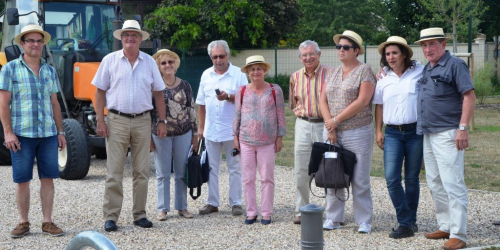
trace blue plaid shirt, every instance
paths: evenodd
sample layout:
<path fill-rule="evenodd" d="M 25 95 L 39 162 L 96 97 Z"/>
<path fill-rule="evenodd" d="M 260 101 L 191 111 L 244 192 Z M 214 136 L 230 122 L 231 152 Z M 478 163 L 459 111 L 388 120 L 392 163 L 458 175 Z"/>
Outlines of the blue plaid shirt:
<path fill-rule="evenodd" d="M 0 89 L 11 92 L 11 101 L 10 105 L 11 117 L 11 123 L 14 134 L 25 137 L 34 138 L 42 138 L 57 135 L 57 130 L 53 116 L 53 112 L 51 102 L 51 94 L 59 92 L 57 75 L 56 70 L 42 59 L 38 79 L 36 75 L 23 60 L 22 55 L 19 58 L 8 63 L 3 67 L 0 73 Z"/>

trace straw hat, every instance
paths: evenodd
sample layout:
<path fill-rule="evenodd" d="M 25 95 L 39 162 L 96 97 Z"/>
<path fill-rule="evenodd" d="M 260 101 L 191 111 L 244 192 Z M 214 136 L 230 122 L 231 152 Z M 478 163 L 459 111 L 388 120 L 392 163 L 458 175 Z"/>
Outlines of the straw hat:
<path fill-rule="evenodd" d="M 36 24 L 28 24 L 21 29 L 21 33 L 18 34 L 15 38 L 15 42 L 20 45 L 21 45 L 21 39 L 25 34 L 35 32 L 39 33 L 43 35 L 44 43 L 43 42 L 44 45 L 48 43 L 51 39 L 51 35 L 47 32 L 43 31 L 42 27 Z"/>
<path fill-rule="evenodd" d="M 136 20 L 126 20 L 123 25 L 122 28 L 113 32 L 113 35 L 116 39 L 121 40 L 121 36 L 122 32 L 127 31 L 133 31 L 138 32 L 142 34 L 142 41 L 143 41 L 149 38 L 149 33 L 141 30 L 141 28 L 139 24 Z"/>
<path fill-rule="evenodd" d="M 177 64 L 178 61 L 178 66 L 180 66 L 180 57 L 174 52 L 167 49 L 162 49 L 158 51 L 152 56 L 155 60 L 158 58 L 162 55 L 167 55 L 174 58 Z"/>
<path fill-rule="evenodd" d="M 427 28 L 429 29 L 425 29 L 421 30 L 420 35 L 420 40 L 416 41 L 415 44 L 419 44 L 423 41 L 437 39 L 446 39 L 444 32 L 442 28 Z"/>
<path fill-rule="evenodd" d="M 271 67 L 271 65 L 269 63 L 265 62 L 264 57 L 260 55 L 253 55 L 255 56 L 251 56 L 246 59 L 246 65 L 241 68 L 241 70 L 243 73 L 247 73 L 247 67 L 248 67 L 255 64 L 260 64 L 264 65 L 265 69 L 265 71 L 268 71 Z"/>
<path fill-rule="evenodd" d="M 383 53 L 383 49 L 388 45 L 394 44 L 398 44 L 403 46 L 408 50 L 409 54 L 409 58 L 411 58 L 413 56 L 413 52 L 411 48 L 407 45 L 407 41 L 403 38 L 398 36 L 392 36 L 388 38 L 386 42 L 383 43 L 378 46 L 378 50 L 380 55 L 384 56 Z"/>
<path fill-rule="evenodd" d="M 359 46 L 360 50 L 359 55 L 364 54 L 365 51 L 363 45 L 363 41 L 361 37 L 356 33 L 352 31 L 348 30 L 346 30 L 341 34 L 337 34 L 333 37 L 333 41 L 338 45 L 339 41 L 342 37 L 346 37 L 352 40 Z"/>

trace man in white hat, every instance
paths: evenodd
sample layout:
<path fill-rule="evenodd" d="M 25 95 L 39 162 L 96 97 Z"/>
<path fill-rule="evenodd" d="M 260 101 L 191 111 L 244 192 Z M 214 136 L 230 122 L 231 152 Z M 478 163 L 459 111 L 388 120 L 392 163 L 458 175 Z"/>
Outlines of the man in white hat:
<path fill-rule="evenodd" d="M 105 222 L 104 227 L 106 231 L 117 231 L 116 223 L 120 215 L 123 199 L 123 187 L 122 183 L 125 163 L 129 146 L 132 158 L 133 182 L 133 213 L 134 225 L 145 228 L 152 228 L 152 222 L 147 219 L 145 210 L 147 196 L 149 172 L 149 149 L 151 137 L 151 119 L 150 112 L 153 108 L 152 102 L 153 96 L 159 113 L 159 123 L 157 127 L 157 135 L 162 139 L 166 134 L 166 111 L 162 91 L 165 87 L 162 78 L 155 61 L 152 57 L 138 50 L 141 42 L 149 37 L 148 33 L 141 30 L 139 23 L 134 20 L 125 20 L 122 29 L 114 31 L 113 36 L 122 42 L 123 49 L 109 54 L 104 57 L 92 82 L 96 87 L 95 108 L 97 115 L 97 134 L 106 138 L 107 158 L 107 174 L 106 178 L 103 211 Z M 108 110 L 107 119 L 104 119 L 104 106 Z"/>
<path fill-rule="evenodd" d="M 295 224 L 301 224 L 301 220 L 300 207 L 309 203 L 309 178 L 308 167 L 313 143 L 322 141 L 322 136 L 324 125 L 324 121 L 320 112 L 319 101 L 323 87 L 326 85 L 326 76 L 331 73 L 332 67 L 320 63 L 321 52 L 317 43 L 310 40 L 306 40 L 298 46 L 299 57 L 304 67 L 291 75 L 289 83 L 289 104 L 294 113 L 297 117 L 295 125 L 295 145 L 294 149 L 295 163 L 294 171 L 295 175 L 296 195 L 295 218 L 291 221 Z"/>
<path fill-rule="evenodd" d="M 30 201 L 30 182 L 33 176 L 33 164 L 36 156 L 38 173 L 40 180 L 40 192 L 43 217 L 42 232 L 54 236 L 64 235 L 63 231 L 52 222 L 52 213 L 54 197 L 54 188 L 53 179 L 59 178 L 58 159 L 58 148 L 63 149 L 66 145 L 65 135 L 63 130 L 61 110 L 57 98 L 57 94 L 60 90 L 56 70 L 45 61 L 42 57 L 43 46 L 49 42 L 51 38 L 50 34 L 44 31 L 38 24 L 28 24 L 22 28 L 21 33 L 15 37 L 15 42 L 21 46 L 24 52 L 20 57 L 6 64 L 2 69 L 0 75 L 0 116 L 4 131 L 5 139 L 4 145 L 11 151 L 13 179 L 16 184 L 16 201 L 20 218 L 20 222 L 11 233 L 11 237 L 16 238 L 22 237 L 29 233 L 30 225 L 28 218 Z"/>
<path fill-rule="evenodd" d="M 468 200 L 467 195 L 467 188 L 464 181 L 464 150 L 469 147 L 468 126 L 474 110 L 476 97 L 468 68 L 464 61 L 453 56 L 446 49 L 446 39 L 442 28 L 429 28 L 421 31 L 419 40 L 414 42 L 421 45 L 425 57 L 429 61 L 423 71 L 423 76 L 420 81 L 417 112 L 418 116 L 417 125 L 417 134 L 424 134 L 424 141 L 423 150 L 427 181 L 435 203 L 436 215 L 439 228 L 436 232 L 423 234 L 430 239 L 450 238 L 442 248 L 449 249 L 457 249 L 464 248 L 467 242 L 466 229 L 467 207 Z"/>
<path fill-rule="evenodd" d="M 240 68 L 233 65 L 229 62 L 230 52 L 227 42 L 222 40 L 217 40 L 210 43 L 207 49 L 210 57 L 214 65 L 203 72 L 201 79 L 196 102 L 199 106 L 198 110 L 199 114 L 199 126 L 198 133 L 200 138 L 205 138 L 209 162 L 211 169 L 208 184 L 208 197 L 205 206 L 198 211 L 202 215 L 217 212 L 220 204 L 219 191 L 219 169 L 222 153 L 224 149 L 229 172 L 229 204 L 232 209 L 232 215 L 237 216 L 243 214 L 242 199 L 242 180 L 240 168 L 240 156 L 231 154 L 233 149 L 234 141 L 232 134 L 233 119 L 235 111 L 235 94 L 239 87 L 249 83 L 245 74 L 241 72 Z"/>

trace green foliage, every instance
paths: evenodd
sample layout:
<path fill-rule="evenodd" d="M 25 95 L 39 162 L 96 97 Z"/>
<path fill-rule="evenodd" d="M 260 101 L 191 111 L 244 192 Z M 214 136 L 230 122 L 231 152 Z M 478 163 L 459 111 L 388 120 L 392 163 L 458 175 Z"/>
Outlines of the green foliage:
<path fill-rule="evenodd" d="M 279 81 L 275 82 L 275 77 L 273 76 L 266 75 L 265 80 L 266 82 L 271 83 L 278 84 L 282 90 L 283 92 L 285 101 L 289 100 L 288 99 L 289 93 L 289 85 L 290 75 L 280 74 L 278 74 L 277 80 Z"/>
<path fill-rule="evenodd" d="M 492 41 L 492 38 L 495 36 L 500 35 L 500 1 L 496 0 L 483 0 L 485 5 L 489 7 L 488 8 L 484 14 L 483 18 L 485 21 L 480 24 L 479 27 L 481 30 L 481 32 L 485 33 L 488 40 L 488 41 Z"/>
<path fill-rule="evenodd" d="M 150 32 L 153 38 L 158 38 L 173 46 L 186 50 L 192 47 L 203 46 L 214 40 L 222 39 L 227 41 L 231 47 L 265 47 L 278 43 L 280 39 L 284 38 L 294 30 L 301 13 L 295 0 L 268 1 L 260 0 L 164 0 L 154 12 L 145 18 L 146 29 Z"/>
<path fill-rule="evenodd" d="M 474 90 L 477 100 L 479 104 L 483 104 L 486 96 L 491 95 L 494 91 L 493 81 L 495 73 L 493 65 L 489 62 L 485 63 L 484 67 L 479 69 L 474 72 Z"/>
<path fill-rule="evenodd" d="M 426 11 L 419 0 L 383 0 L 383 2 L 387 10 L 388 10 L 384 19 L 390 36 L 400 36 L 406 39 L 408 43 L 411 43 L 418 40 L 420 36 L 420 30 L 430 27 L 429 23 L 426 20 L 431 18 L 431 14 Z M 419 16 L 427 16 L 423 20 Z"/>

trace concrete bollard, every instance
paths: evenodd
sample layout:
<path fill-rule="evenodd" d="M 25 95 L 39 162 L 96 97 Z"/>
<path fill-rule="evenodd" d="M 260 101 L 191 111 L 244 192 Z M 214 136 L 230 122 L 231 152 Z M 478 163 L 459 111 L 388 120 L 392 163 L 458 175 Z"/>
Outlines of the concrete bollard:
<path fill-rule="evenodd" d="M 325 242 L 323 236 L 323 231 L 322 227 L 323 221 L 323 214 L 324 208 L 318 205 L 314 204 L 308 204 L 300 208 L 301 216 L 301 249 L 303 250 L 307 249 L 322 250 L 324 247 Z"/>

